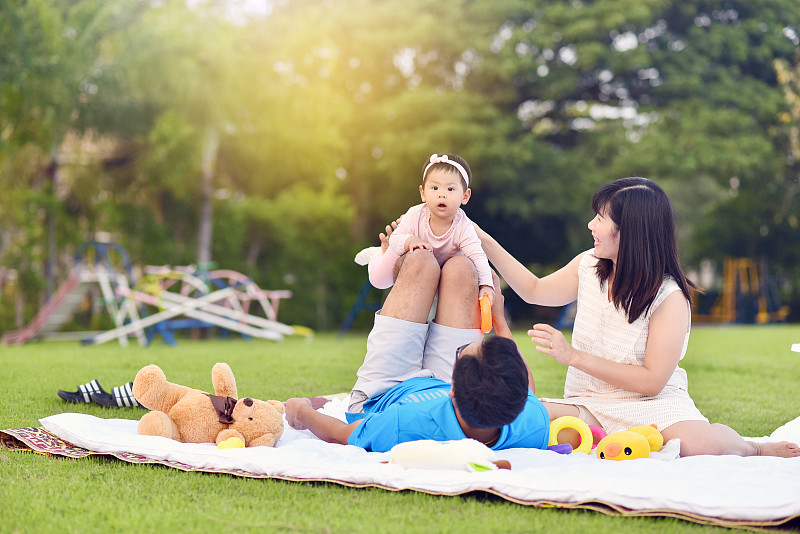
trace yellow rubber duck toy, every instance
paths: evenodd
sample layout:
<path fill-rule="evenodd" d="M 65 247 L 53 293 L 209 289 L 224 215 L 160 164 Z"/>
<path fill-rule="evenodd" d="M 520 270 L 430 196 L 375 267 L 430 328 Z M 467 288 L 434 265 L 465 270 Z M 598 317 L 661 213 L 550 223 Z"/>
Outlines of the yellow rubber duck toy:
<path fill-rule="evenodd" d="M 618 461 L 649 457 L 651 452 L 659 452 L 663 445 L 663 436 L 657 429 L 655 425 L 644 425 L 633 427 L 628 430 L 609 434 L 600 441 L 595 449 L 598 458 Z"/>

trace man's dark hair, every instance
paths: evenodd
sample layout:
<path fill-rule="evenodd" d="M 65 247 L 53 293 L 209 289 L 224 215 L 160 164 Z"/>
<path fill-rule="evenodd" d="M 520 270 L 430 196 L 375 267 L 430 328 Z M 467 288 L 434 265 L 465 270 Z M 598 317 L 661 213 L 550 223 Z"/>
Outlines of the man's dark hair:
<path fill-rule="evenodd" d="M 481 344 L 477 355 L 463 355 L 455 362 L 452 378 L 455 405 L 466 423 L 476 428 L 498 428 L 514 421 L 522 411 L 526 402 L 528 390 L 528 381 L 527 368 L 513 340 L 502 337 L 495 336 L 485 339 Z"/>

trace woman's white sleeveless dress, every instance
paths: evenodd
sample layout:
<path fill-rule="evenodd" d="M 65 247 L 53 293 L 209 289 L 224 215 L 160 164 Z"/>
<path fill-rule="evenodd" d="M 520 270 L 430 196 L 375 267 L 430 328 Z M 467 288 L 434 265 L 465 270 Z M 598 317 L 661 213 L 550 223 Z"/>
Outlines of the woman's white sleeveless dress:
<path fill-rule="evenodd" d="M 655 424 L 660 431 L 675 423 L 690 420 L 707 421 L 694 404 L 688 393 L 688 379 L 685 371 L 677 366 L 662 392 L 655 396 L 647 396 L 615 386 L 570 366 L 567 372 L 563 399 L 541 399 L 550 402 L 583 406 L 594 415 L 608 433 L 625 430 L 634 426 Z M 617 310 L 612 302 L 608 301 L 607 282 L 601 285 L 594 269 L 598 259 L 588 251 L 580 262 L 577 309 L 573 331 L 572 344 L 575 348 L 614 362 L 637 365 L 643 365 L 649 330 L 650 317 L 667 296 L 680 289 L 672 277 L 665 278 L 651 307 L 635 321 L 629 324 L 624 311 Z M 689 328 L 686 333 L 681 353 L 682 360 L 688 346 Z"/>

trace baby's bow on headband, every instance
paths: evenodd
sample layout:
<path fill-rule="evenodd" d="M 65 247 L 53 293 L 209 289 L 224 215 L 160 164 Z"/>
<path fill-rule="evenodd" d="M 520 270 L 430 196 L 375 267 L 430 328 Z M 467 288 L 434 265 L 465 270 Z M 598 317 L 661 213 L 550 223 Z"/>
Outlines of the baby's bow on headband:
<path fill-rule="evenodd" d="M 445 163 L 454 167 L 458 170 L 465 182 L 466 188 L 470 188 L 470 178 L 465 168 L 456 161 L 449 159 L 448 154 L 437 155 L 439 154 L 432 154 L 429 160 L 429 164 L 425 168 L 423 174 L 423 182 L 428 171 L 432 165 L 439 163 Z"/>

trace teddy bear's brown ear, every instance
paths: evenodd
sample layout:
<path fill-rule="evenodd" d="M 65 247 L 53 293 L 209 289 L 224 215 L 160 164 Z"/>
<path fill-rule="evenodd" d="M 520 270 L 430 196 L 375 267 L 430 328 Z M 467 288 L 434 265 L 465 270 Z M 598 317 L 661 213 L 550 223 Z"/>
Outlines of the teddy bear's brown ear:
<path fill-rule="evenodd" d="M 284 414 L 285 412 L 285 407 L 284 403 L 276 400 L 268 400 L 267 403 L 272 405 L 280 414 Z"/>
<path fill-rule="evenodd" d="M 212 382 L 214 389 L 215 395 L 225 397 L 239 398 L 234 375 L 229 365 L 223 362 L 217 362 L 212 369 Z"/>

